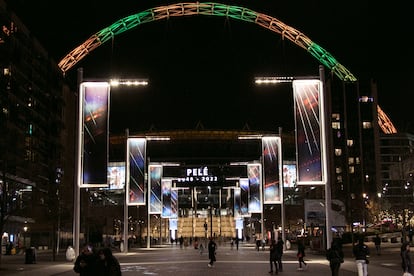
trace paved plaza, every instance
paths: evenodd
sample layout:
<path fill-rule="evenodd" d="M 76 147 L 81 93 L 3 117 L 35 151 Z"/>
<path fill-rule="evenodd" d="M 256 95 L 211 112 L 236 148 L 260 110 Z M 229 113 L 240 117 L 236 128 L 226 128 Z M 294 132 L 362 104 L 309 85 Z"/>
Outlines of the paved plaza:
<path fill-rule="evenodd" d="M 212 269 L 208 267 L 208 255 L 205 250 L 202 254 L 192 247 L 182 248 L 178 245 L 168 245 L 152 248 L 131 249 L 129 253 L 113 253 L 121 263 L 123 276 L 134 275 L 174 275 L 178 276 L 209 275 L 269 275 L 269 252 L 267 247 L 265 251 L 257 251 L 252 244 L 240 243 L 239 250 L 232 249 L 228 243 L 224 243 L 218 246 L 217 261 Z M 52 275 L 72 276 L 77 275 L 73 270 L 73 262 L 65 261 L 63 252 L 58 256 L 56 261 L 51 262 L 51 252 L 47 251 L 42 252 L 36 251 L 36 264 L 25 264 L 25 255 L 2 256 L 2 263 L 0 267 L 0 275 L 39 275 L 43 276 Z M 369 275 L 377 275 L 398 276 L 402 275 L 399 255 L 400 243 L 383 243 L 381 255 L 376 254 L 374 245 L 368 241 L 371 252 L 369 268 Z M 330 275 L 328 263 L 324 255 L 307 249 L 305 260 L 308 264 L 308 268 L 303 271 L 297 271 L 298 266 L 295 247 L 290 250 L 286 250 L 283 257 L 284 269 L 279 275 Z M 354 261 L 352 257 L 350 245 L 344 245 L 345 259 L 339 275 L 344 276 L 357 275 Z"/>

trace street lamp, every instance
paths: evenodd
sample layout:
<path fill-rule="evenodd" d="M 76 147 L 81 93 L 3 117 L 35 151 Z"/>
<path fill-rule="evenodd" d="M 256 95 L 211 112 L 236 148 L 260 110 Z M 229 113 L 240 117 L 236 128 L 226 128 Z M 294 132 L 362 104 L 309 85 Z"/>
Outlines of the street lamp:
<path fill-rule="evenodd" d="M 367 216 L 367 206 L 369 198 L 367 193 L 363 193 L 362 195 L 363 201 L 363 211 L 362 209 L 363 215 L 363 232 L 366 232 L 366 226 L 367 222 L 366 224 Z"/>
<path fill-rule="evenodd" d="M 24 233 L 23 234 L 23 245 L 25 249 L 26 246 L 26 234 L 28 230 L 28 226 L 26 224 L 23 228 Z"/>
<path fill-rule="evenodd" d="M 80 190 L 83 183 L 81 183 L 82 176 L 81 175 L 82 171 L 81 167 L 83 154 L 82 153 L 83 147 L 82 143 L 83 135 L 83 127 L 84 119 L 81 113 L 84 108 L 84 99 L 82 99 L 83 95 L 81 85 L 84 81 L 83 74 L 83 68 L 78 68 L 77 83 L 79 89 L 78 94 L 78 112 L 76 112 L 77 116 L 77 139 L 76 143 L 77 151 L 76 164 L 75 168 L 77 177 L 76 178 L 76 184 L 74 196 L 74 205 L 73 228 L 73 246 L 76 255 L 79 255 L 79 250 L 80 246 L 79 242 L 80 236 Z M 144 79 L 112 79 L 107 82 L 109 86 L 144 86 L 148 85 L 148 81 Z M 126 194 L 124 205 L 124 243 L 128 234 L 128 213 L 127 196 Z M 124 251 L 128 251 L 128 246 L 124 246 Z M 125 189 L 125 195 L 127 192 Z"/>
<path fill-rule="evenodd" d="M 210 205 L 209 208 L 210 214 L 209 212 L 210 218 L 210 238 L 214 237 L 213 236 L 213 216 L 212 212 L 213 207 L 212 198 L 211 190 L 211 186 L 208 186 L 209 200 Z"/>
<path fill-rule="evenodd" d="M 328 105 L 327 100 L 331 98 L 327 95 L 329 90 L 324 88 L 325 82 L 325 77 L 324 69 L 323 65 L 319 66 L 319 77 L 308 77 L 304 78 L 294 77 L 282 77 L 260 78 L 255 78 L 255 84 L 276 84 L 288 82 L 295 84 L 296 79 L 301 81 L 307 79 L 312 81 L 314 79 L 319 79 L 319 84 L 317 84 L 317 92 L 319 97 L 315 103 L 319 109 L 318 115 L 314 117 L 315 122 L 318 122 L 320 137 L 308 138 L 306 139 L 317 141 L 319 149 L 321 162 L 321 172 L 322 178 L 317 182 L 303 180 L 301 184 L 306 185 L 312 184 L 319 185 L 324 185 L 325 191 L 325 206 L 326 248 L 329 248 L 332 240 L 331 220 L 330 216 L 331 210 L 331 177 L 330 173 L 332 170 L 331 166 L 333 162 L 332 157 L 326 152 L 330 149 L 331 139 L 331 132 L 324 132 L 330 128 L 329 118 L 330 114 L 330 105 Z M 295 92 L 295 86 L 294 88 L 295 102 L 299 100 L 301 105 L 305 103 L 300 98 L 303 91 Z M 312 151 L 312 147 L 309 142 L 308 151 Z M 308 130 L 303 127 L 302 131 L 305 133 Z M 282 199 L 282 206 L 284 203 L 284 199 Z M 295 104 L 295 110 L 297 107 L 296 102 Z M 306 128 L 312 128 L 310 125 Z M 306 113 L 306 108 L 303 109 Z M 284 225 L 281 226 L 284 230 Z M 308 99 L 310 97 L 304 97 Z"/>

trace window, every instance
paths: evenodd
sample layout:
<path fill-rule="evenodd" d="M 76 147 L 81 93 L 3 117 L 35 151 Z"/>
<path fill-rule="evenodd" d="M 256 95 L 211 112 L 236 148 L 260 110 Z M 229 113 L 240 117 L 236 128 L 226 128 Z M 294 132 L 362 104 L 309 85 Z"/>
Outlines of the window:
<path fill-rule="evenodd" d="M 372 123 L 370 122 L 365 121 L 362 123 L 363 129 L 371 129 L 372 127 Z"/>
<path fill-rule="evenodd" d="M 3 75 L 7 76 L 11 75 L 11 72 L 9 68 L 3 68 Z"/>
<path fill-rule="evenodd" d="M 359 102 L 373 102 L 373 98 L 368 96 L 361 96 L 359 100 Z"/>
<path fill-rule="evenodd" d="M 348 147 L 352 147 L 354 145 L 354 141 L 352 139 L 348 139 L 347 141 L 347 145 Z"/>
<path fill-rule="evenodd" d="M 338 113 L 333 113 L 332 116 L 332 120 L 337 121 L 341 120 L 340 119 L 340 114 Z"/>
<path fill-rule="evenodd" d="M 341 156 L 342 154 L 342 149 L 338 148 L 335 148 L 335 156 Z"/>
<path fill-rule="evenodd" d="M 332 129 L 341 129 L 341 125 L 340 122 L 332 122 Z"/>

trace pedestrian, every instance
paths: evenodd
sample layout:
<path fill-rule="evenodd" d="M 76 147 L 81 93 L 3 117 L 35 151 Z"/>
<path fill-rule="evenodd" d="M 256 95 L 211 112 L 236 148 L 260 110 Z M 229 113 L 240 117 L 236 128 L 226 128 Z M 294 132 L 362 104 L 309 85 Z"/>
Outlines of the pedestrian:
<path fill-rule="evenodd" d="M 204 247 L 202 243 L 200 241 L 199 251 L 200 255 L 202 255 L 204 251 Z"/>
<path fill-rule="evenodd" d="M 358 244 L 353 247 L 353 253 L 355 258 L 358 274 L 358 276 L 367 276 L 368 274 L 368 266 L 369 262 L 368 258 L 370 253 L 368 246 L 364 243 L 364 238 L 362 237 L 360 238 L 359 239 Z"/>
<path fill-rule="evenodd" d="M 91 245 L 85 245 L 82 250 L 81 254 L 76 258 L 73 270 L 81 276 L 92 276 L 96 275 L 96 271 L 98 258 Z"/>
<path fill-rule="evenodd" d="M 209 267 L 213 267 L 214 263 L 216 260 L 216 252 L 217 246 L 212 237 L 210 237 L 210 240 L 208 244 L 208 249 L 209 259 L 210 261 L 208 265 Z"/>
<path fill-rule="evenodd" d="M 401 247 L 401 253 L 400 251 L 401 260 L 401 265 L 404 273 L 412 273 L 411 263 L 410 250 L 410 243 L 405 241 Z"/>
<path fill-rule="evenodd" d="M 97 271 L 99 271 L 98 275 L 105 276 L 122 276 L 121 269 L 119 262 L 113 254 L 110 248 L 103 248 L 98 251 L 99 260 L 98 261 L 98 267 Z"/>
<path fill-rule="evenodd" d="M 381 255 L 381 239 L 379 235 L 377 233 L 376 236 L 374 238 L 374 242 L 376 250 L 377 255 Z"/>
<path fill-rule="evenodd" d="M 237 236 L 235 240 L 236 246 L 236 250 L 240 249 L 239 248 L 239 239 Z"/>
<path fill-rule="evenodd" d="M 276 242 L 273 238 L 272 240 L 269 249 L 269 255 L 270 269 L 269 273 L 272 274 L 273 274 L 273 264 L 275 268 L 275 274 L 278 274 L 278 266 L 277 259 L 278 255 Z"/>
<path fill-rule="evenodd" d="M 340 265 L 344 262 L 344 254 L 342 250 L 341 246 L 337 241 L 333 241 L 330 248 L 328 249 L 326 253 L 326 257 L 329 262 L 331 272 L 332 276 L 338 276 L 339 274 Z"/>
<path fill-rule="evenodd" d="M 180 247 L 181 248 L 183 248 L 184 239 L 181 235 L 179 239 Z"/>
<path fill-rule="evenodd" d="M 258 237 L 258 239 L 256 239 L 256 250 L 259 251 L 260 249 L 261 241 Z"/>
<path fill-rule="evenodd" d="M 305 247 L 303 239 L 299 239 L 298 242 L 298 248 L 297 255 L 299 266 L 297 270 L 303 270 L 307 268 L 307 265 L 305 261 L 304 262 L 305 252 Z M 303 263 L 304 267 L 302 265 Z"/>
<path fill-rule="evenodd" d="M 284 243 L 281 237 L 278 237 L 278 240 L 276 244 L 278 255 L 277 261 L 278 263 L 278 268 L 279 272 L 281 272 L 283 271 L 282 256 L 283 258 Z"/>

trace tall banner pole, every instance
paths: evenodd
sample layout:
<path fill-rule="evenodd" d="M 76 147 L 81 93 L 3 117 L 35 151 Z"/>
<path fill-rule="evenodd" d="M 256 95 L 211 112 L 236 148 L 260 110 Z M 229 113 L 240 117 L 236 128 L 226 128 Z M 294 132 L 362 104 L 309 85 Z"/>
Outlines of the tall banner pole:
<path fill-rule="evenodd" d="M 80 183 L 81 175 L 80 165 L 81 143 L 80 138 L 81 124 L 81 117 L 79 113 L 81 109 L 82 100 L 80 88 L 80 85 L 83 81 L 83 67 L 78 69 L 77 79 L 78 93 L 77 116 L 75 120 L 77 119 L 78 124 L 77 125 L 76 138 L 76 143 L 77 155 L 75 159 L 76 178 L 74 188 L 74 199 L 73 204 L 74 206 L 73 226 L 73 247 L 75 252 L 75 256 L 79 256 L 80 246 L 79 240 L 80 234 Z"/>
<path fill-rule="evenodd" d="M 126 253 L 128 252 L 128 206 L 128 195 L 127 186 L 126 184 L 124 189 L 125 191 L 124 211 L 124 218 L 123 237 L 123 252 Z M 129 134 L 129 129 L 126 129 L 125 133 L 126 139 L 125 138 L 126 144 L 125 142 L 126 150 L 126 155 L 125 164 L 126 164 L 128 156 L 128 149 L 127 151 L 128 145 L 127 147 Z M 126 180 L 125 183 L 127 183 Z"/>
<path fill-rule="evenodd" d="M 326 232 L 326 246 L 325 248 L 329 249 L 331 245 L 332 240 L 331 219 L 331 163 L 332 165 L 330 154 L 328 153 L 331 145 L 330 117 L 331 112 L 330 108 L 330 103 L 327 102 L 331 100 L 328 93 L 329 93 L 325 86 L 325 75 L 324 68 L 321 64 L 319 67 L 319 73 L 322 89 L 321 88 L 323 95 L 322 100 L 323 116 L 325 116 L 324 124 L 322 127 L 325 129 L 326 133 L 325 145 L 323 154 L 325 155 L 325 159 L 327 163 L 326 179 L 325 190 L 325 210 L 326 216 L 325 220 Z"/>
<path fill-rule="evenodd" d="M 283 152 L 281 148 L 282 148 L 282 127 L 279 127 L 279 133 L 280 141 L 281 141 L 279 146 L 280 148 L 279 153 L 280 151 L 279 160 L 280 160 L 279 163 L 281 164 L 280 173 L 280 184 L 281 182 L 280 189 L 281 209 L 281 214 L 282 234 L 282 239 L 284 242 L 284 246 L 286 246 L 285 224 L 285 210 L 284 192 L 284 188 L 283 169 Z"/>

